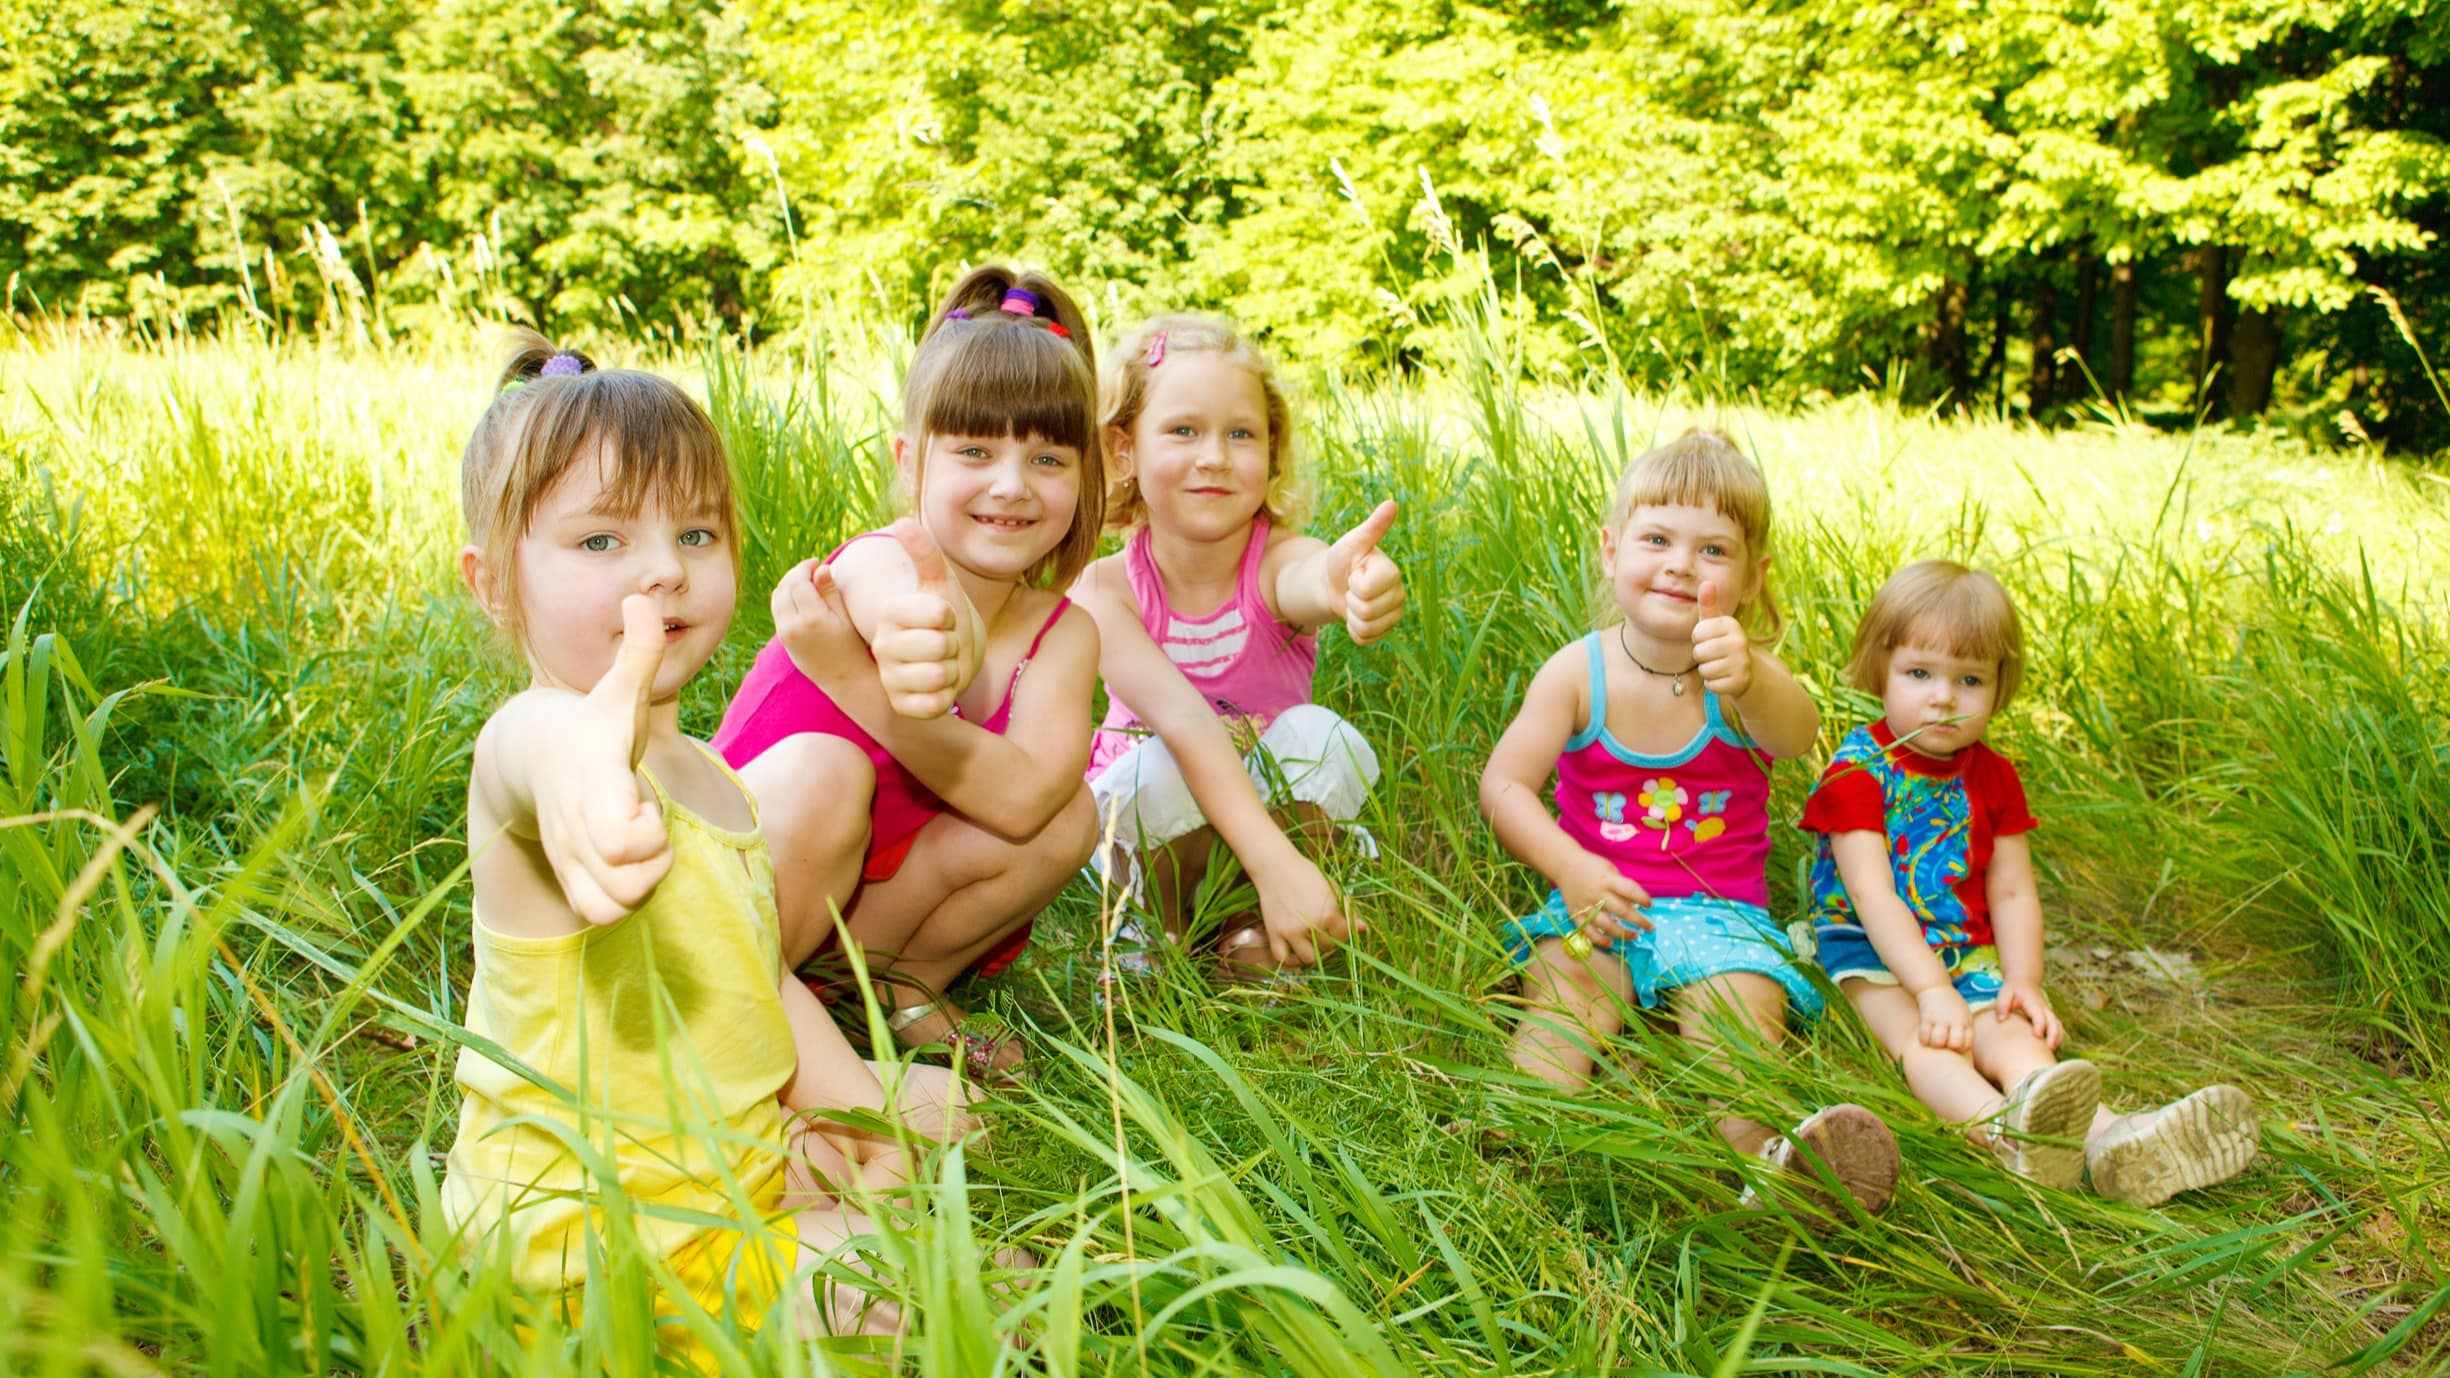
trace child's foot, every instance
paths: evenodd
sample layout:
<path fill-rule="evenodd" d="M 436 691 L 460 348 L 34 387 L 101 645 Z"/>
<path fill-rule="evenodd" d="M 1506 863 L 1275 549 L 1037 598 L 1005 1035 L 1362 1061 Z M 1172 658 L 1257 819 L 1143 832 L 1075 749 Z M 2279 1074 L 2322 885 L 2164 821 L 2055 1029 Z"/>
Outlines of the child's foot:
<path fill-rule="evenodd" d="M 1875 1114 L 1860 1106 L 1843 1103 L 1818 1110 L 1787 1134 L 1773 1139 L 1761 1150 L 1761 1158 L 1792 1185 L 1807 1209 L 1825 1218 L 1839 1218 L 1836 1190 L 1852 1198 L 1866 1213 L 1879 1214 L 1892 1199 L 1901 1162 L 1893 1133 Z M 1755 1209 L 1764 1204 L 1759 1194 L 1748 1185 L 1741 1203 Z"/>
<path fill-rule="evenodd" d="M 886 1026 L 904 1049 L 942 1045 L 951 1051 L 951 1064 L 981 1086 L 1019 1080 L 1027 1071 L 1024 1048 L 1018 1036 L 1009 1032 L 997 1033 L 963 1027 L 970 1017 L 950 1000 L 939 998 L 894 1011 L 886 1020 Z"/>
<path fill-rule="evenodd" d="M 1292 980 L 1300 970 L 1297 966 L 1278 962 L 1270 949 L 1267 930 L 1262 923 L 1252 922 L 1230 927 L 1217 944 L 1217 980 L 1226 985 L 1262 985 Z"/>
<path fill-rule="evenodd" d="M 2085 1151 L 2084 1158 L 2094 1189 L 2106 1197 L 2138 1205 L 2157 1205 L 2178 1192 L 2196 1189 L 2234 1177 L 2252 1163 L 2259 1151 L 2259 1128 L 2248 1096 L 2233 1086 L 2213 1084 L 2156 1110 L 2126 1114 L 2111 1124 Z"/>
<path fill-rule="evenodd" d="M 1992 1144 L 2007 1169 L 2042 1186 L 2072 1191 L 2081 1179 L 2086 1162 L 2085 1138 L 2100 1101 L 2100 1072 L 2094 1065 L 2081 1059 L 2063 1062 L 2029 1073 L 2009 1091 Z"/>

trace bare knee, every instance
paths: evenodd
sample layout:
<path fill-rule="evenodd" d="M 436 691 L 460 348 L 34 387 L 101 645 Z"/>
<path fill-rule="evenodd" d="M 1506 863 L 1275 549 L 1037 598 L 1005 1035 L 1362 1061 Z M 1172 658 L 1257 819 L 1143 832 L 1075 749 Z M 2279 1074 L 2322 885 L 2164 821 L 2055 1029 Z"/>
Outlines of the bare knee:
<path fill-rule="evenodd" d="M 1101 836 L 1100 820 L 1096 803 L 1085 785 L 1075 791 L 1071 799 L 1029 844 L 1031 850 L 1045 857 L 1065 873 L 1077 870 L 1087 863 Z"/>

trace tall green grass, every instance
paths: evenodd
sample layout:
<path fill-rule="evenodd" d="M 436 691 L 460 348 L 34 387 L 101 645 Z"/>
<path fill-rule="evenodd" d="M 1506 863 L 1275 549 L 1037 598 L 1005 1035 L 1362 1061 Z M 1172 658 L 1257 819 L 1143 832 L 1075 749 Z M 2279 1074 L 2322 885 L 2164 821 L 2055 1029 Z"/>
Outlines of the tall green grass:
<path fill-rule="evenodd" d="M 2111 427 L 2070 436 L 1908 415 L 1863 398 L 1788 415 L 1629 393 L 1608 381 L 1525 378 L 1495 314 L 1465 323 L 1434 374 L 1404 382 L 1316 380 L 1303 442 L 1325 530 L 1394 495 L 1412 611 L 1389 645 L 1359 654 L 1331 636 L 1319 689 L 1379 745 L 1381 861 L 1338 863 L 1372 937 L 1292 992 L 1213 994 L 1188 960 L 1096 1007 L 1100 897 L 1067 894 L 1019 971 L 974 996 L 1033 1030 L 1037 1080 L 989 1109 L 987 1135 L 935 1160 L 871 1245 L 886 1288 L 923 1317 L 902 1364 L 923 1373 L 2431 1373 L 2450 1355 L 2441 1103 L 2450 1057 L 2450 876 L 2439 822 L 2450 803 L 2449 490 L 2418 472 L 2220 433 L 2173 439 Z M 457 443 L 488 393 L 484 359 L 182 343 L 144 353 L 59 341 L 0 353 L 0 715 L 0 1057 L 18 1130 L 0 1150 L 0 1301 L 18 1314 L 0 1368 L 48 1371 L 641 1373 L 638 1322 L 654 1279 L 613 1230 L 597 1304 L 574 1333 L 517 1328 L 536 1314 L 495 1266 L 463 1267 L 433 1207 L 466 974 L 462 753 L 513 671 L 451 584 Z M 2151 1212 L 2025 1189 L 1921 1115 L 1860 1030 L 1841 1018 L 1732 1080 L 1638 1022 L 1587 1095 L 1561 1097 L 1506 1070 L 1512 1004 L 1494 926 L 1537 898 L 1472 810 L 1477 770 L 1536 664 L 1587 625 L 1596 521 L 1618 464 L 1697 419 L 1728 428 L 1764 461 L 1780 503 L 1776 575 L 1795 624 L 1781 652 L 1823 699 L 1828 744 L 1867 711 L 1831 675 L 1869 590 L 1906 559 L 1951 553 L 1998 569 L 2025 609 L 2035 668 L 1998 732 L 2036 797 L 2061 1009 L 2130 1102 L 2229 1078 L 2265 1105 L 2267 1162 L 2246 1180 Z M 663 360 L 709 398 L 740 469 L 752 590 L 890 508 L 882 456 L 897 343 L 872 335 L 793 355 Z M 1705 1123 L 1722 1098 L 1772 1120 L 1845 1096 L 1898 1125 L 1909 1173 L 1890 1214 L 1827 1239 L 1746 1211 Z M 813 1352 L 712 1316 L 697 1323 L 738 1372 L 830 1372 L 886 1362 L 851 1345 Z M 708 728 L 766 622 L 756 594 L 686 715 Z M 2122 955 L 2148 947 L 2193 958 L 2201 984 L 2143 976 Z M 1045 1266 L 1006 1276 L 984 1262 L 1013 1246 Z M 1779 771 L 1781 808 L 1798 810 L 1809 768 Z M 1782 839 L 1772 875 L 1787 903 L 1794 842 Z"/>

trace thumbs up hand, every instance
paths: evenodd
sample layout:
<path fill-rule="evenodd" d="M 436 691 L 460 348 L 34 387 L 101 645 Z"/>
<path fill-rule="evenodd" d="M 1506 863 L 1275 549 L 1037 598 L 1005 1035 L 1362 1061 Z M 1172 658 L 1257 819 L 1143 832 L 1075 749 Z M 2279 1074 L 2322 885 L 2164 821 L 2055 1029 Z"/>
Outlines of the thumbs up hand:
<path fill-rule="evenodd" d="M 1706 689 L 1727 699 L 1741 696 L 1753 686 L 1753 648 L 1749 637 L 1737 619 L 1721 610 L 1717 585 L 1704 581 L 1699 590 L 1699 616 L 1692 634 L 1696 667 Z"/>
<path fill-rule="evenodd" d="M 905 518 L 895 522 L 890 530 L 909 558 L 917 580 L 916 590 L 888 599 L 880 609 L 870 646 L 890 706 L 905 717 L 925 719 L 946 715 L 978 669 L 980 654 L 977 635 L 965 628 L 966 599 L 932 539 L 915 520 Z"/>
<path fill-rule="evenodd" d="M 611 923 L 634 911 L 658 886 L 673 864 L 670 839 L 654 795 L 642 787 L 636 770 L 645 748 L 653 685 L 665 648 L 664 624 L 649 596 L 632 595 L 623 602 L 624 632 L 618 659 L 555 733 L 539 740 L 532 776 L 538 841 L 573 912 L 590 924 Z"/>
<path fill-rule="evenodd" d="M 1400 569 L 1378 546 L 1397 518 L 1398 504 L 1392 500 L 1382 502 L 1368 517 L 1331 546 L 1325 569 L 1332 607 L 1340 603 L 1348 632 L 1356 644 L 1366 645 L 1384 637 L 1400 621 L 1406 598 Z"/>

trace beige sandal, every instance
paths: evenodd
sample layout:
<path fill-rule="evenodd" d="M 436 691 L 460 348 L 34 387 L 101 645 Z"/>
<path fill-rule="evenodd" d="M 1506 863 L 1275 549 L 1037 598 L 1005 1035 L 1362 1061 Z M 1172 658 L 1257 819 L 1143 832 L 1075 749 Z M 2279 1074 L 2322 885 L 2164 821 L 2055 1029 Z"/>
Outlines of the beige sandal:
<path fill-rule="evenodd" d="M 964 1029 L 957 1020 L 942 1036 L 929 1042 L 944 1045 L 953 1053 L 954 1066 L 966 1072 L 973 1081 L 984 1084 L 1017 1082 L 1028 1073 L 1025 1057 L 999 1065 L 1000 1054 L 1008 1047 L 1019 1050 L 1023 1047 L 1017 1034 L 988 1034 Z M 885 1020 L 887 1030 L 899 1041 L 906 1030 L 929 1018 L 946 1011 L 948 1001 L 939 998 L 894 1010 Z"/>

